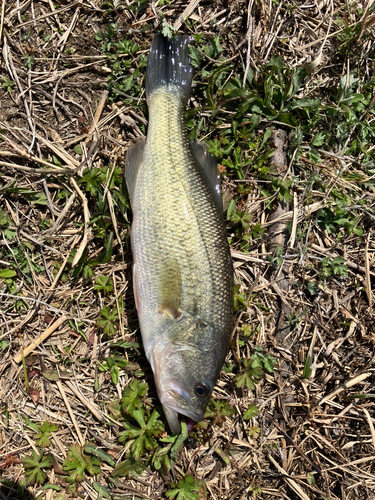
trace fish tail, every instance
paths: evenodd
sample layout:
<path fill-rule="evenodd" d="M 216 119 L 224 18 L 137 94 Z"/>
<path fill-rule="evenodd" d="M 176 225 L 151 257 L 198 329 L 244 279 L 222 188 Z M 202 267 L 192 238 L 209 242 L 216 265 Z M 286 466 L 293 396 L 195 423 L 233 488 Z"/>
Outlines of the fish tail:
<path fill-rule="evenodd" d="M 160 32 L 154 38 L 151 46 L 147 64 L 146 79 L 146 95 L 148 102 L 152 93 L 156 90 L 162 87 L 166 87 L 172 91 L 178 91 L 184 104 L 186 104 L 189 99 L 193 73 L 193 69 L 190 63 L 188 45 L 190 41 L 190 37 L 185 35 L 178 36 L 171 39 L 164 37 Z"/>

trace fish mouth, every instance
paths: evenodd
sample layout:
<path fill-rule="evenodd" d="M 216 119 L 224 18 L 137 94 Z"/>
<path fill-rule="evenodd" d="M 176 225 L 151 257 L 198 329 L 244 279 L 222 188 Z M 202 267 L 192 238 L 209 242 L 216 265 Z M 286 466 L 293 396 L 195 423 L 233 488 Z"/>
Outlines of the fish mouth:
<path fill-rule="evenodd" d="M 169 426 L 172 433 L 174 434 L 178 434 L 181 432 L 181 428 L 180 415 L 176 410 L 169 407 L 170 406 L 164 405 L 162 403 L 163 410 Z"/>
<path fill-rule="evenodd" d="M 192 418 L 193 412 L 189 412 L 188 416 L 186 412 L 183 413 L 172 407 L 162 404 L 162 407 L 170 429 L 173 434 L 180 434 L 181 430 L 181 416 L 185 416 L 187 420 L 186 420 L 188 432 L 191 432 L 195 424 L 203 419 L 203 415 L 199 415 L 194 414 L 194 418 Z"/>
<path fill-rule="evenodd" d="M 160 399 L 163 409 L 165 415 L 172 433 L 177 434 L 181 433 L 181 415 L 182 415 L 195 422 L 200 422 L 203 418 L 205 414 L 194 411 L 189 408 L 189 400 L 187 392 L 180 386 L 173 382 L 170 382 L 163 393 Z M 188 426 L 192 428 L 192 425 Z"/>

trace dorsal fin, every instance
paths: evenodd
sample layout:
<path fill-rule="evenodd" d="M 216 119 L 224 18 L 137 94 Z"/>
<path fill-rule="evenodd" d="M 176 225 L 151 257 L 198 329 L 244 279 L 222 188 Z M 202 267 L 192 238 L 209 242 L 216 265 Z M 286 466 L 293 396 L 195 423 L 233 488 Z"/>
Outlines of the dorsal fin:
<path fill-rule="evenodd" d="M 193 156 L 196 162 L 201 168 L 207 183 L 213 195 L 221 214 L 223 212 L 223 204 L 221 195 L 220 176 L 217 168 L 217 164 L 216 160 L 208 151 L 206 145 L 200 142 L 194 141 L 190 141 L 190 148 Z"/>
<path fill-rule="evenodd" d="M 128 148 L 126 160 L 125 165 L 125 176 L 128 190 L 130 198 L 131 205 L 133 205 L 133 201 L 136 182 L 138 172 L 143 162 L 145 145 L 145 137 L 139 137 L 130 143 Z"/>

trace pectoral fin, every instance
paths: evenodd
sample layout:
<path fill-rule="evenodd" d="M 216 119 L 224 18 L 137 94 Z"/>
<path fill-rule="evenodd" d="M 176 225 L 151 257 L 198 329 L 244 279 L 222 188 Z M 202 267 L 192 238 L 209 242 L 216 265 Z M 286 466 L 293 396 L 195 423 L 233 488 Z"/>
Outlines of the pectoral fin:
<path fill-rule="evenodd" d="M 193 156 L 196 162 L 201 168 L 204 175 L 206 181 L 213 195 L 219 209 L 222 214 L 223 212 L 223 204 L 221 195 L 220 176 L 217 167 L 217 163 L 215 158 L 209 153 L 205 144 L 191 140 L 190 144 L 190 148 Z"/>
<path fill-rule="evenodd" d="M 125 166 L 125 176 L 131 204 L 133 205 L 135 188 L 138 172 L 143 162 L 145 145 L 145 137 L 140 137 L 131 142 L 128 148 Z"/>
<path fill-rule="evenodd" d="M 168 315 L 172 319 L 177 319 L 181 314 L 180 306 L 181 284 L 181 272 L 180 267 L 177 261 L 173 259 L 164 262 L 161 267 L 161 282 L 159 296 L 160 296 L 159 303 L 159 313 Z"/>

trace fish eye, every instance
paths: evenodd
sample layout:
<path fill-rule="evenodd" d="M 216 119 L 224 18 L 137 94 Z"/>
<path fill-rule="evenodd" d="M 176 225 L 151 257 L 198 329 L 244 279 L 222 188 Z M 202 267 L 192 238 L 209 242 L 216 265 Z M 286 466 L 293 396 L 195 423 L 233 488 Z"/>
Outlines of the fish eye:
<path fill-rule="evenodd" d="M 195 388 L 195 393 L 198 397 L 203 398 L 204 398 L 210 393 L 210 389 L 208 385 L 204 382 L 201 382 L 197 384 Z"/>

